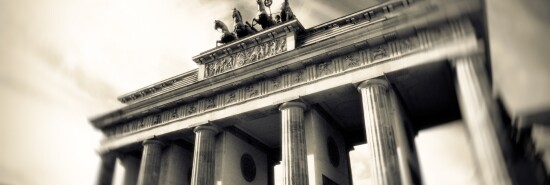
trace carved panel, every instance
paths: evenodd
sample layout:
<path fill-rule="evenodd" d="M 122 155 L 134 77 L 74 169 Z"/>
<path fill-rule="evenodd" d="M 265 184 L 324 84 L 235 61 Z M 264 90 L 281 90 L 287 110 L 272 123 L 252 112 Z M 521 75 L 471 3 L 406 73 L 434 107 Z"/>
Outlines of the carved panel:
<path fill-rule="evenodd" d="M 205 99 L 205 110 L 215 108 L 216 106 L 216 97 L 214 96 L 215 97 L 210 97 Z"/>
<path fill-rule="evenodd" d="M 233 90 L 235 91 L 231 91 L 227 93 L 226 94 L 226 98 L 225 96 L 226 102 L 226 104 L 229 104 L 237 101 L 237 97 L 236 95 L 237 91 Z"/>
<path fill-rule="evenodd" d="M 333 72 L 333 65 L 331 61 L 328 61 L 317 64 L 317 76 L 319 77 L 330 74 Z"/>
<path fill-rule="evenodd" d="M 218 59 L 212 62 L 206 64 L 205 69 L 205 77 L 209 77 L 221 74 L 256 62 L 263 59 L 279 54 L 286 51 L 286 38 L 283 37 L 278 39 L 272 40 L 244 50 L 228 56 Z"/>
<path fill-rule="evenodd" d="M 152 118 L 152 124 L 155 125 L 161 123 L 161 114 L 155 114 L 157 115 L 153 115 Z"/>
<path fill-rule="evenodd" d="M 281 78 L 279 77 L 274 77 L 269 80 L 269 90 L 273 91 L 274 90 L 281 88 L 282 86 Z"/>
<path fill-rule="evenodd" d="M 198 103 L 193 102 L 193 103 L 188 104 L 187 109 L 187 115 L 190 115 L 196 113 L 198 110 Z"/>
<path fill-rule="evenodd" d="M 419 47 L 419 42 L 417 37 L 411 37 L 407 38 L 400 40 L 398 44 L 398 48 L 401 54 L 402 53 L 406 53 L 414 50 Z"/>
<path fill-rule="evenodd" d="M 305 77 L 305 70 L 303 69 L 299 69 L 301 70 L 298 70 L 292 74 L 292 84 L 297 84 L 306 80 Z"/>
<path fill-rule="evenodd" d="M 245 88 L 246 98 L 249 98 L 254 97 L 258 95 L 259 90 L 257 86 L 258 85 L 253 84 L 251 85 L 250 85 L 246 87 Z"/>
<path fill-rule="evenodd" d="M 382 45 L 377 46 L 371 50 L 371 54 L 373 56 L 371 57 L 373 61 L 376 60 L 382 59 L 388 57 L 388 52 L 387 45 L 382 44 Z"/>
<path fill-rule="evenodd" d="M 359 55 L 356 53 L 350 53 L 352 54 L 348 54 L 341 57 L 342 60 L 341 60 L 344 66 L 344 69 L 347 69 L 357 67 L 361 65 L 360 55 Z"/>

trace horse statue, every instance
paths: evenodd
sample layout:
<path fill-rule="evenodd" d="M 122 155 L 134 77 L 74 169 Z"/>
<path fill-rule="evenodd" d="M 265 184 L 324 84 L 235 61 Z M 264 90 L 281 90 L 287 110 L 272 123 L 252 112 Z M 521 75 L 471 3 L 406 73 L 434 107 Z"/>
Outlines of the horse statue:
<path fill-rule="evenodd" d="M 216 41 L 216 46 L 221 43 L 221 44 L 225 44 L 233 41 L 237 39 L 237 36 L 233 33 L 229 31 L 227 26 L 221 21 L 217 20 L 215 20 L 215 28 L 216 30 L 221 29 L 222 31 L 222 35 L 220 40 Z"/>
<path fill-rule="evenodd" d="M 282 3 L 280 16 L 281 18 L 281 22 L 286 22 L 291 20 L 295 18 L 295 17 L 290 7 L 289 2 L 290 1 L 286 0 Z"/>
<path fill-rule="evenodd" d="M 237 35 L 240 38 L 253 34 L 257 32 L 257 30 L 251 26 L 250 25 L 249 23 L 245 24 L 242 19 L 241 13 L 235 8 L 234 7 L 232 17 L 233 17 L 235 25 L 234 27 L 234 31 Z"/>
<path fill-rule="evenodd" d="M 269 15 L 265 9 L 265 5 L 263 1 L 264 0 L 257 0 L 258 8 L 258 13 L 257 17 L 253 19 L 253 24 L 254 22 L 261 25 L 262 29 L 266 29 L 276 24 L 276 22 L 272 19 L 271 15 Z"/>

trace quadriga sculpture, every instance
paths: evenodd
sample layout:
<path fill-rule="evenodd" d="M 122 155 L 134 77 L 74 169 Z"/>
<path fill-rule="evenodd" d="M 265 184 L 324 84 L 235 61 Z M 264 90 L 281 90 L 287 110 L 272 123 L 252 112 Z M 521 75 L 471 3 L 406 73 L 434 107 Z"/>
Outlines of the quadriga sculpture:
<path fill-rule="evenodd" d="M 216 46 L 218 46 L 221 42 L 221 44 L 225 44 L 233 41 L 237 39 L 237 37 L 235 34 L 235 33 L 229 31 L 227 26 L 221 21 L 217 20 L 215 20 L 215 28 L 216 30 L 221 29 L 222 31 L 222 35 L 220 39 L 221 40 L 216 41 Z"/>
<path fill-rule="evenodd" d="M 234 28 L 234 32 L 237 34 L 238 38 L 242 38 L 248 35 L 249 35 L 253 34 L 257 32 L 257 30 L 251 26 L 248 22 L 244 23 L 240 12 L 235 7 L 233 10 L 233 14 L 232 16 L 235 24 Z"/>
<path fill-rule="evenodd" d="M 257 0 L 258 8 L 258 12 L 257 17 L 253 19 L 253 23 L 254 22 L 261 25 L 262 29 L 266 29 L 276 24 L 271 15 L 267 13 L 263 0 Z"/>

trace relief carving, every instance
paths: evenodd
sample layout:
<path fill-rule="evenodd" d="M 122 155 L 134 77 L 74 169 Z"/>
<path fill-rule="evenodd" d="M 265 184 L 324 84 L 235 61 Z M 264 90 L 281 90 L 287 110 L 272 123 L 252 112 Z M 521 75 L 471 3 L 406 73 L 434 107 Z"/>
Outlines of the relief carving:
<path fill-rule="evenodd" d="M 348 67 L 354 67 L 359 65 L 359 60 L 352 55 L 346 55 L 343 60 L 345 61 L 343 62 L 346 62 Z"/>
<path fill-rule="evenodd" d="M 299 82 L 301 82 L 303 78 L 303 76 L 304 70 L 299 70 L 298 72 L 297 70 L 296 77 L 294 80 L 296 83 Z"/>
<path fill-rule="evenodd" d="M 140 128 L 144 128 L 145 124 L 145 122 L 144 118 L 142 118 L 138 120 L 138 127 Z"/>
<path fill-rule="evenodd" d="M 240 67 L 245 65 L 247 64 L 246 62 L 247 60 L 244 52 L 240 52 L 235 55 L 235 59 L 237 62 L 236 67 Z"/>
<path fill-rule="evenodd" d="M 161 118 L 160 114 L 156 114 L 158 115 L 153 116 L 153 120 L 152 124 L 154 125 L 160 123 L 161 122 Z"/>
<path fill-rule="evenodd" d="M 233 91 L 228 94 L 228 98 L 226 103 L 230 103 L 236 101 L 236 96 L 235 91 Z"/>
<path fill-rule="evenodd" d="M 274 78 L 272 79 L 271 80 L 272 85 L 273 83 L 273 88 L 278 88 L 280 85 L 280 79 L 278 78 Z"/>
<path fill-rule="evenodd" d="M 188 115 L 195 113 L 197 110 L 196 104 L 194 103 L 193 103 L 189 105 L 187 112 Z"/>
<path fill-rule="evenodd" d="M 206 104 L 205 108 L 206 106 L 206 109 L 214 108 L 215 106 L 215 101 L 214 97 L 210 97 L 212 98 L 207 98 L 205 104 Z"/>
<path fill-rule="evenodd" d="M 331 72 L 330 69 L 330 64 L 332 63 L 328 62 L 322 62 L 324 63 L 320 63 L 317 67 L 318 73 L 319 75 L 328 74 Z"/>
<path fill-rule="evenodd" d="M 177 118 L 178 116 L 177 108 L 173 108 L 171 111 L 171 118 Z"/>
<path fill-rule="evenodd" d="M 279 38 L 281 39 L 274 40 L 264 43 L 258 45 L 254 47 L 238 52 L 234 54 L 214 61 L 206 64 L 205 71 L 205 77 L 209 77 L 217 75 L 225 72 L 230 71 L 248 64 L 254 63 L 265 58 L 276 55 L 285 51 L 286 51 L 286 38 Z"/>
<path fill-rule="evenodd" d="M 411 38 L 408 38 L 403 40 L 399 42 L 397 43 L 399 43 L 400 51 L 403 52 L 411 50 L 413 47 L 412 43 L 410 39 Z"/>
<path fill-rule="evenodd" d="M 247 86 L 245 89 L 249 96 L 250 97 L 252 97 L 258 95 L 258 89 L 255 88 L 254 85 L 249 85 L 251 86 Z"/>
<path fill-rule="evenodd" d="M 374 60 L 386 57 L 387 55 L 385 48 L 382 46 L 378 46 L 374 51 L 373 56 L 373 60 Z"/>

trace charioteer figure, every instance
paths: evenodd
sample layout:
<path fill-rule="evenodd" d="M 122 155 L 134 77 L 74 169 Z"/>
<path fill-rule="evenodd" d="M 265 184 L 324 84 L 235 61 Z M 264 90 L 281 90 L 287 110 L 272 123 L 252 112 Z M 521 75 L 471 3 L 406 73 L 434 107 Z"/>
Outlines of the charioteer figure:
<path fill-rule="evenodd" d="M 261 25 L 262 29 L 266 29 L 276 24 L 275 19 L 274 21 L 271 15 L 272 14 L 268 14 L 265 7 L 266 7 L 263 0 L 257 0 L 258 8 L 258 12 L 257 17 L 253 19 L 253 23 L 256 23 Z"/>
<path fill-rule="evenodd" d="M 289 2 L 288 0 L 285 0 L 282 4 L 281 8 L 280 17 L 282 23 L 289 21 L 295 18 L 295 17 L 290 7 Z"/>

